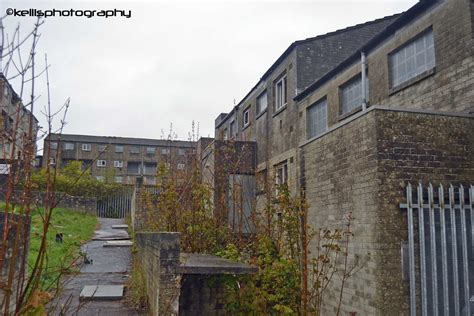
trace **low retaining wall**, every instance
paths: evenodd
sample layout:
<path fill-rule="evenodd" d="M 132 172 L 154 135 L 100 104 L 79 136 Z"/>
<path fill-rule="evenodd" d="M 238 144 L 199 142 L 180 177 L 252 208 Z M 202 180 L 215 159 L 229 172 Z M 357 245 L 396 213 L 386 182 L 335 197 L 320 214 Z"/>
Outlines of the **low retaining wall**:
<path fill-rule="evenodd" d="M 227 274 L 252 274 L 257 272 L 257 268 L 241 263 L 210 255 L 198 254 L 188 254 L 180 252 L 180 234 L 175 232 L 157 232 L 147 233 L 141 232 L 136 234 L 136 240 L 141 267 L 145 276 L 147 293 L 151 315 L 227 315 L 225 308 L 225 288 L 219 280 L 219 276 Z"/>
<path fill-rule="evenodd" d="M 160 232 L 158 233 L 140 233 L 136 234 L 136 241 L 142 270 L 145 275 L 147 293 L 150 310 L 151 315 L 177 315 L 178 311 L 180 288 L 180 276 L 178 272 L 178 268 L 180 263 L 180 234 L 173 232 Z"/>
<path fill-rule="evenodd" d="M 82 211 L 94 214 L 96 214 L 97 208 L 97 198 L 91 197 L 73 196 L 59 192 L 55 193 L 57 201 L 59 198 L 60 200 L 57 206 L 59 208 L 63 208 Z M 32 199 L 39 204 L 43 204 L 45 192 L 40 192 L 34 191 L 30 194 L 32 194 Z M 15 190 L 13 199 L 18 204 L 22 193 L 21 191 Z M 5 192 L 0 190 L 0 201 L 5 201 Z"/>

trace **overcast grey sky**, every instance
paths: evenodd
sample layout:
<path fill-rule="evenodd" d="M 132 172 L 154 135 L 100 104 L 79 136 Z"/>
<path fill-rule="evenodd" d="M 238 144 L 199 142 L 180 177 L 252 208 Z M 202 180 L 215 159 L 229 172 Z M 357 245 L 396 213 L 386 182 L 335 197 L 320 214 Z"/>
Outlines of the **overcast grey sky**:
<path fill-rule="evenodd" d="M 163 129 L 167 133 L 171 122 L 179 139 L 187 139 L 193 120 L 199 123 L 201 136 L 213 136 L 214 120 L 220 112 L 228 112 L 257 82 L 261 76 L 293 41 L 322 34 L 349 26 L 407 10 L 417 0 L 381 1 L 337 1 L 194 1 L 92 1 L 72 2 L 0 0 L 0 16 L 4 15 L 7 8 L 26 9 L 131 9 L 131 17 L 92 18 L 48 17 L 42 27 L 38 55 L 47 53 L 51 67 L 50 74 L 53 105 L 58 108 L 68 96 L 72 100 L 65 133 L 153 138 L 160 138 Z M 35 19 L 24 17 L 8 17 L 3 21 L 10 34 L 19 22 L 25 34 L 31 27 Z M 46 103 L 44 79 L 39 82 L 40 105 Z M 44 120 L 37 111 L 41 124 L 45 126 Z"/>

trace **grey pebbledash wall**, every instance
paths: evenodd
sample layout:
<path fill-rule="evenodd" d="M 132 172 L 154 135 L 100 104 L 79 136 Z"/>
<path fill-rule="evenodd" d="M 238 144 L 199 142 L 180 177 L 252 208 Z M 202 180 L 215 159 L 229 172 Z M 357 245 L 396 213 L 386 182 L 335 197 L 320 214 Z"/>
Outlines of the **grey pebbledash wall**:
<path fill-rule="evenodd" d="M 361 269 L 348 280 L 343 294 L 342 313 L 356 312 L 360 315 L 385 315 L 395 311 L 399 314 L 409 314 L 408 283 L 402 278 L 401 257 L 401 243 L 407 240 L 407 226 L 403 211 L 398 206 L 404 199 L 406 183 L 428 182 L 448 184 L 474 183 L 474 117 L 436 113 L 427 113 L 374 107 L 316 139 L 301 146 L 302 162 L 302 180 L 309 206 L 309 223 L 316 228 L 342 228 L 344 214 L 353 212 L 353 236 L 349 252 L 351 261 L 359 256 Z M 323 314 L 335 314 L 339 292 L 339 282 L 337 277 L 325 295 Z"/>

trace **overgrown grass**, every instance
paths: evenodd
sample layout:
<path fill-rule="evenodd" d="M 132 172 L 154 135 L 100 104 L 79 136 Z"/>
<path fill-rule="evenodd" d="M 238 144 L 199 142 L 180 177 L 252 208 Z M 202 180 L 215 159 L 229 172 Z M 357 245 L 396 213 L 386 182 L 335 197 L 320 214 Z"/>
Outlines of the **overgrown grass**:
<path fill-rule="evenodd" d="M 43 271 L 41 286 L 43 290 L 48 290 L 56 287 L 58 278 L 64 273 L 73 272 L 75 269 L 73 262 L 80 256 L 80 246 L 91 238 L 98 223 L 97 216 L 81 212 L 59 208 L 54 210 L 51 220 L 51 224 L 47 234 L 47 253 L 45 265 L 45 270 Z M 33 268 L 40 246 L 43 233 L 43 213 L 41 209 L 32 213 L 32 220 L 28 261 L 29 272 Z M 56 242 L 56 234 L 63 233 L 63 242 Z"/>

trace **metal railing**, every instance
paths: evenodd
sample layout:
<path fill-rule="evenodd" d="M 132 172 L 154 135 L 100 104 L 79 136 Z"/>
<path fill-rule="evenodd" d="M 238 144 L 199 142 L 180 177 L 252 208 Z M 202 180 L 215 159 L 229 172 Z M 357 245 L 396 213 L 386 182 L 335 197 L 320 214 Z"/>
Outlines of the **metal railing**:
<path fill-rule="evenodd" d="M 474 240 L 474 185 L 466 188 L 461 185 L 457 187 L 450 185 L 447 190 L 441 185 L 435 190 L 431 184 L 426 189 L 420 184 L 414 187 L 409 183 L 406 189 L 407 202 L 400 204 L 400 207 L 407 210 L 408 233 L 408 270 L 410 289 L 410 315 L 435 315 L 471 315 L 472 309 L 470 305 L 474 278 L 474 256 L 473 252 Z"/>

